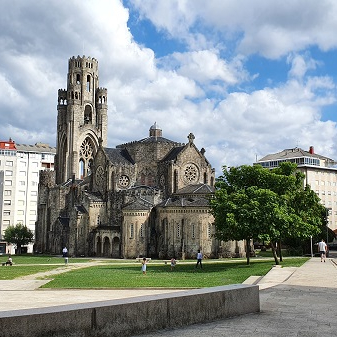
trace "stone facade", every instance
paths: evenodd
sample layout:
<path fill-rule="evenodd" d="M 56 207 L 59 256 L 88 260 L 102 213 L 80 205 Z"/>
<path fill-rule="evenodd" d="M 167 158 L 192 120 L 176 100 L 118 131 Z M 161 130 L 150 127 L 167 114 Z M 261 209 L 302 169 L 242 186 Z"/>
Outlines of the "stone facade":
<path fill-rule="evenodd" d="M 206 158 L 204 149 L 198 150 L 194 143 L 194 135 L 190 133 L 186 144 L 172 141 L 163 137 L 161 128 L 155 123 L 151 127 L 146 138 L 119 145 L 115 148 L 106 148 L 107 130 L 107 90 L 98 88 L 98 69 L 96 60 L 78 57 L 69 60 L 68 90 L 59 92 L 57 166 L 55 179 L 48 174 L 41 174 L 37 224 L 36 229 L 36 250 L 41 252 L 60 253 L 63 246 L 67 246 L 70 254 L 74 256 L 102 256 L 118 258 L 132 258 L 142 256 L 162 258 L 195 258 L 197 250 L 201 249 L 206 257 L 233 256 L 240 256 L 242 252 L 242 243 L 223 243 L 214 238 L 215 229 L 208 201 L 214 192 L 215 171 Z M 92 87 L 96 94 L 87 91 Z M 92 68 L 85 66 L 92 63 Z"/>

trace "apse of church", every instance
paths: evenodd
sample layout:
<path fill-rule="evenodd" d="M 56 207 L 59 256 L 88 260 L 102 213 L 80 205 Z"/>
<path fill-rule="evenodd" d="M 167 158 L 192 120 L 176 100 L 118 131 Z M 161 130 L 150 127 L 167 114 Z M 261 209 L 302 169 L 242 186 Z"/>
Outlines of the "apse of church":
<path fill-rule="evenodd" d="M 143 256 L 158 258 L 195 258 L 198 249 L 202 250 L 205 257 L 212 257 L 240 255 L 243 248 L 237 244 L 220 242 L 213 237 L 215 231 L 209 205 L 209 199 L 214 192 L 215 171 L 205 156 L 205 149 L 198 150 L 194 142 L 195 137 L 191 132 L 187 137 L 187 143 L 176 142 L 163 137 L 163 131 L 156 122 L 150 127 L 148 135 L 141 139 L 118 145 L 114 148 L 107 147 L 107 89 L 98 87 L 98 63 L 96 59 L 84 57 L 70 58 L 66 90 L 59 90 L 58 102 L 56 176 L 49 172 L 42 172 L 39 187 L 38 219 L 36 225 L 36 251 L 60 254 L 63 246 L 67 246 L 70 254 L 74 256 L 101 256 L 119 258 L 132 258 Z"/>

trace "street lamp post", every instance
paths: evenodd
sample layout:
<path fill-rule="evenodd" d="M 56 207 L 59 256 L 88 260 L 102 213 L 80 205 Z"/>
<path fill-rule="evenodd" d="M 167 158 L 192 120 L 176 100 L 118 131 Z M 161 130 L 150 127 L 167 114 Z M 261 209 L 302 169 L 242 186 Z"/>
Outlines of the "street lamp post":
<path fill-rule="evenodd" d="M 328 237 L 329 225 L 329 217 L 331 209 L 332 208 L 326 208 L 326 237 L 327 235 L 326 242 L 327 246 L 328 244 L 328 239 L 329 235 Z"/>

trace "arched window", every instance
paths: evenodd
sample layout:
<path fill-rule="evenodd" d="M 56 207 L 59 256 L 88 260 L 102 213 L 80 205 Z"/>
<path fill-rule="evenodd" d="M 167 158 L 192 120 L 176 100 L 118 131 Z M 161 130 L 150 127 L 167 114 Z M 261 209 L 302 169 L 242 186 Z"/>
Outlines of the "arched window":
<path fill-rule="evenodd" d="M 130 239 L 133 239 L 134 237 L 134 224 L 130 224 Z"/>
<path fill-rule="evenodd" d="M 82 143 L 79 150 L 79 158 L 80 156 L 79 165 L 79 175 L 82 179 L 87 176 L 91 174 L 91 170 L 94 154 L 95 154 L 94 147 L 90 138 L 86 138 Z"/>
<path fill-rule="evenodd" d="M 87 176 L 90 176 L 92 172 L 93 159 L 90 159 L 88 163 L 87 172 Z"/>
<path fill-rule="evenodd" d="M 86 88 L 89 93 L 90 91 L 90 75 L 87 75 L 87 79 Z"/>
<path fill-rule="evenodd" d="M 174 172 L 174 192 L 176 192 L 178 188 L 178 173 L 176 169 Z"/>
<path fill-rule="evenodd" d="M 80 84 L 80 74 L 77 74 L 76 77 L 76 84 Z"/>
<path fill-rule="evenodd" d="M 80 179 L 83 179 L 84 177 L 85 164 L 83 159 L 80 159 L 79 164 L 79 175 Z"/>
<path fill-rule="evenodd" d="M 84 112 L 84 124 L 91 124 L 92 122 L 92 109 L 90 105 L 86 105 Z"/>
<path fill-rule="evenodd" d="M 204 176 L 204 184 L 207 184 L 208 183 L 207 178 L 207 174 L 205 171 Z"/>
<path fill-rule="evenodd" d="M 140 229 L 140 237 L 143 238 L 144 236 L 144 224 L 141 224 Z"/>

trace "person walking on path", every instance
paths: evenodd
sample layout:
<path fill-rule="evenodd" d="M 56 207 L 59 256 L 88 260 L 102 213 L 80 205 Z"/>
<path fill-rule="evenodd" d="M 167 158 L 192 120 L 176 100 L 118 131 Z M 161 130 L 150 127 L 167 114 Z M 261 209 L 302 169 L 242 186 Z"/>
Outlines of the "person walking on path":
<path fill-rule="evenodd" d="M 146 267 L 147 263 L 147 259 L 144 257 L 142 261 L 142 271 L 145 276 L 146 272 L 147 266 Z"/>
<path fill-rule="evenodd" d="M 68 263 L 68 251 L 66 247 L 64 247 L 62 251 L 62 255 L 63 255 L 66 266 Z"/>
<path fill-rule="evenodd" d="M 324 262 L 326 262 L 326 257 L 327 245 L 322 238 L 321 242 L 318 243 L 318 247 L 321 259 L 321 263 L 324 259 Z"/>
<path fill-rule="evenodd" d="M 202 260 L 203 256 L 201 251 L 199 250 L 198 249 L 197 257 L 197 261 L 196 268 L 198 268 L 199 263 L 200 265 L 201 270 L 202 268 Z"/>

